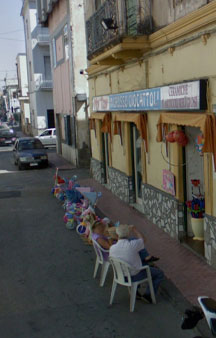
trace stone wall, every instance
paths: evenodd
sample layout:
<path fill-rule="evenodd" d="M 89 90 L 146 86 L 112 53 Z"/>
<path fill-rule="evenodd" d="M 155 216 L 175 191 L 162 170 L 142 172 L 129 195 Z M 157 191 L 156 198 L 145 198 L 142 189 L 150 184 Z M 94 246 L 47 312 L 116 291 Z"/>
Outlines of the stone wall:
<path fill-rule="evenodd" d="M 208 215 L 205 215 L 204 224 L 204 235 L 205 243 L 204 241 L 205 251 L 205 257 L 207 261 L 207 263 L 211 265 L 212 267 L 216 268 L 216 218 Z"/>
<path fill-rule="evenodd" d="M 166 193 L 147 184 L 143 184 L 142 187 L 143 211 L 146 217 L 155 224 L 166 232 L 170 234 L 170 236 L 178 240 L 184 236 L 184 215 L 183 208 L 184 208 L 183 204 L 170 195 Z"/>
<path fill-rule="evenodd" d="M 119 198 L 125 202 L 130 204 L 135 202 L 135 196 L 133 180 L 131 176 L 128 176 L 122 172 L 116 169 L 109 167 L 108 172 L 109 181 L 108 183 L 108 187 L 112 192 L 114 194 L 119 197 Z"/>
<path fill-rule="evenodd" d="M 91 176 L 97 181 L 101 184 L 105 184 L 105 169 L 103 163 L 95 159 L 91 158 L 91 167 L 90 165 Z"/>

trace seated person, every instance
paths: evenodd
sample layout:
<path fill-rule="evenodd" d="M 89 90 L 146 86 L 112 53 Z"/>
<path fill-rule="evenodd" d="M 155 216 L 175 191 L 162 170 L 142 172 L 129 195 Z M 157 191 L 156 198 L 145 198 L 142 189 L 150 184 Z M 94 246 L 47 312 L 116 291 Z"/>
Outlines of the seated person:
<path fill-rule="evenodd" d="M 132 266 L 131 273 L 131 277 L 133 282 L 141 280 L 147 277 L 146 270 L 141 270 L 142 266 L 146 264 L 141 261 L 139 252 L 144 249 L 144 238 L 142 233 L 137 230 L 134 226 L 129 226 L 126 224 L 121 224 L 116 228 L 116 232 L 118 236 L 118 242 L 112 245 L 110 249 L 110 256 L 120 259 L 126 262 Z M 155 293 L 156 294 L 159 286 L 164 277 L 163 273 L 159 268 L 150 267 L 153 285 Z M 149 303 L 152 303 L 149 287 L 147 287 L 146 292 L 142 297 L 138 291 L 137 295 L 139 298 L 141 297 Z M 136 239 L 129 239 L 131 232 Z"/>
<path fill-rule="evenodd" d="M 108 238 L 108 237 L 106 233 L 106 224 L 101 221 L 97 221 L 97 220 L 92 224 L 91 228 L 92 234 L 91 232 L 91 237 L 93 240 L 98 242 L 98 243 L 103 249 L 108 250 L 109 250 L 114 241 L 114 240 Z M 103 252 L 103 256 L 105 260 L 108 260 L 109 252 Z"/>
<path fill-rule="evenodd" d="M 112 234 L 112 238 L 109 237 L 109 233 L 106 231 L 107 227 L 107 225 L 103 220 L 99 221 L 97 220 L 92 224 L 91 229 L 91 238 L 99 243 L 99 244 L 103 249 L 108 250 L 110 249 L 111 245 L 117 242 L 118 238 L 118 236 L 113 236 Z M 149 255 L 148 251 L 144 248 L 139 252 L 143 265 L 144 264 L 159 260 L 159 258 Z M 104 259 L 108 259 L 108 254 L 104 252 Z M 136 238 L 129 238 L 129 240 L 138 239 Z"/>

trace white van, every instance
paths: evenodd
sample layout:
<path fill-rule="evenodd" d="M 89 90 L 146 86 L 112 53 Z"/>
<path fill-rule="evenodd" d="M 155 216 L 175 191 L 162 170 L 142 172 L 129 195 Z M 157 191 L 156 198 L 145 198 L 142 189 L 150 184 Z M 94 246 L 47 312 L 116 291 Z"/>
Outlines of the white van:
<path fill-rule="evenodd" d="M 52 146 L 56 146 L 56 128 L 50 128 L 45 130 L 38 136 L 36 136 L 42 143 L 45 147 Z"/>

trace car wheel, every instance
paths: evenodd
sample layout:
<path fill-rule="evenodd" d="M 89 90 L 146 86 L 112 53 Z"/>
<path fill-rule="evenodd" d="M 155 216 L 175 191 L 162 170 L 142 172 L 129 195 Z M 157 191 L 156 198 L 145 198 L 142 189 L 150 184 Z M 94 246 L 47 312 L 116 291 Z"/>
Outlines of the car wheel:
<path fill-rule="evenodd" d="M 18 168 L 19 170 L 23 170 L 24 168 L 23 163 L 22 165 L 19 161 L 18 163 Z"/>

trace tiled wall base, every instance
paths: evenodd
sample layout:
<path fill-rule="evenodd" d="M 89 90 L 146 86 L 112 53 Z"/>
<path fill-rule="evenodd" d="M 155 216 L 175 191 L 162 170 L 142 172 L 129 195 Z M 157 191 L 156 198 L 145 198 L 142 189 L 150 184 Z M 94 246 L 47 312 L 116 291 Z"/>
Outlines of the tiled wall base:
<path fill-rule="evenodd" d="M 95 159 L 91 158 L 91 164 L 90 168 L 92 177 L 101 184 L 107 183 L 105 181 L 105 171 L 103 163 Z"/>
<path fill-rule="evenodd" d="M 205 257 L 209 265 L 214 266 L 212 267 L 216 268 L 216 218 L 208 215 L 205 215 L 204 224 L 204 235 L 205 243 L 204 241 L 205 251 Z"/>
<path fill-rule="evenodd" d="M 183 204 L 170 195 L 166 193 L 147 184 L 143 184 L 142 188 L 143 210 L 146 217 L 161 228 L 166 232 L 170 234 L 170 236 L 176 239 L 181 239 L 184 235 L 184 221 Z"/>
<path fill-rule="evenodd" d="M 108 172 L 109 181 L 108 182 L 108 187 L 112 192 L 114 194 L 119 197 L 119 198 L 125 202 L 130 204 L 135 202 L 135 196 L 134 189 L 133 180 L 131 176 L 128 176 L 120 171 L 113 168 L 109 167 Z"/>

